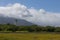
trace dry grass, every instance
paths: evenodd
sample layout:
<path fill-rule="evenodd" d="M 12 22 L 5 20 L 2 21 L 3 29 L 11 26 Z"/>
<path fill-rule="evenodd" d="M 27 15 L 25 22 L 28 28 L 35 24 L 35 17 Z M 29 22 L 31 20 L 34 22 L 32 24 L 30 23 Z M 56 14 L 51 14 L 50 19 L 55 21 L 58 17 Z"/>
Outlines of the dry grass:
<path fill-rule="evenodd" d="M 0 33 L 0 40 L 60 40 L 60 34 L 50 33 Z"/>

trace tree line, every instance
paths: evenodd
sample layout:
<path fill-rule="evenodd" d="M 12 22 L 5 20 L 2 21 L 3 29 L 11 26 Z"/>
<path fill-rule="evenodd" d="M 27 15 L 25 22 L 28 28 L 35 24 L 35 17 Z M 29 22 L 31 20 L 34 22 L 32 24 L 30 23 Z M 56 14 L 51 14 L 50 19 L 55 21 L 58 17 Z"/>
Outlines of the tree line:
<path fill-rule="evenodd" d="M 0 31 L 4 32 L 5 31 L 11 31 L 12 32 L 21 31 L 34 32 L 60 32 L 60 27 L 47 26 L 43 27 L 45 26 L 39 26 L 35 25 L 29 26 L 19 26 L 7 24 L 0 24 Z"/>

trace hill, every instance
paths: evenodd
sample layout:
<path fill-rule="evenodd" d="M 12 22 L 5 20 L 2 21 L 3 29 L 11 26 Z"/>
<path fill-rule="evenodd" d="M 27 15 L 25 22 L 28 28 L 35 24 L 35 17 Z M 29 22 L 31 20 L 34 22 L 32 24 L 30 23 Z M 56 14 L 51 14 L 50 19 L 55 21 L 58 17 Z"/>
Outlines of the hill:
<path fill-rule="evenodd" d="M 19 19 L 8 17 L 0 17 L 0 24 L 7 24 L 7 23 L 16 25 L 21 26 L 29 26 L 34 24 L 23 19 Z M 17 24 L 16 22 L 17 19 Z"/>

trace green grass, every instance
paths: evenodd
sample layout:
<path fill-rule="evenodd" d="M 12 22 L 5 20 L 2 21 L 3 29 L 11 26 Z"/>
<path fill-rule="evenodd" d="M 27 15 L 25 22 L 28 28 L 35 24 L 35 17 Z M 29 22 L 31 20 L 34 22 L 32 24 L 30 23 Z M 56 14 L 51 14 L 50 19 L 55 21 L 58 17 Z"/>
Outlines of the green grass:
<path fill-rule="evenodd" d="M 60 34 L 50 33 L 0 33 L 0 40 L 60 40 Z"/>

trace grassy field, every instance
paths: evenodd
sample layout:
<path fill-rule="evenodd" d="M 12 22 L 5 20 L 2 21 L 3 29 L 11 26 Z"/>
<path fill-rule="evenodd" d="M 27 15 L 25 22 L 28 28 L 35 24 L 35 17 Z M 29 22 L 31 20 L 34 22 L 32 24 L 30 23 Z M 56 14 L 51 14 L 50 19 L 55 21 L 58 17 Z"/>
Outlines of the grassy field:
<path fill-rule="evenodd" d="M 60 40 L 60 34 L 50 33 L 0 33 L 0 40 Z"/>

